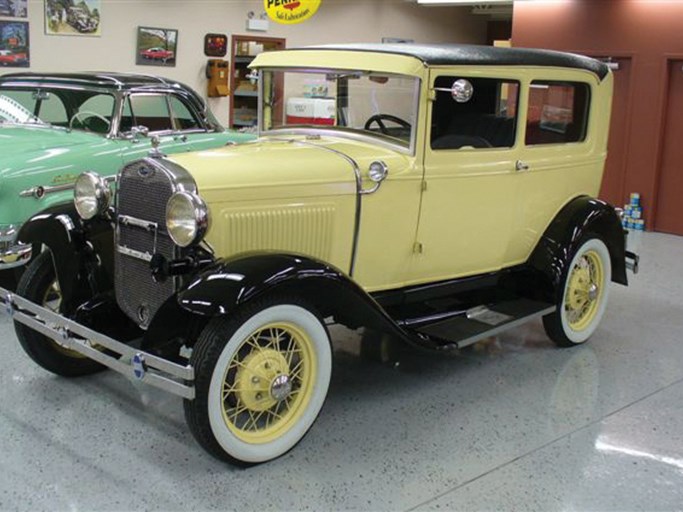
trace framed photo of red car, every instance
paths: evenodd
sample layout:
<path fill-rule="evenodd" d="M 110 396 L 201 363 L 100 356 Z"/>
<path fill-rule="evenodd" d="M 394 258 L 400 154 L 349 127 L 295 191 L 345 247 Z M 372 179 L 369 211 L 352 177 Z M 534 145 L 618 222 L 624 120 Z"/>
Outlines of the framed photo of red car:
<path fill-rule="evenodd" d="M 176 56 L 178 36 L 178 30 L 174 29 L 146 27 L 138 27 L 137 43 L 136 48 L 136 65 L 146 65 L 172 67 L 176 65 Z"/>
<path fill-rule="evenodd" d="M 20 21 L 6 21 L 0 20 L 0 68 L 5 67 L 29 67 L 30 63 L 29 40 L 29 26 L 28 22 Z"/>

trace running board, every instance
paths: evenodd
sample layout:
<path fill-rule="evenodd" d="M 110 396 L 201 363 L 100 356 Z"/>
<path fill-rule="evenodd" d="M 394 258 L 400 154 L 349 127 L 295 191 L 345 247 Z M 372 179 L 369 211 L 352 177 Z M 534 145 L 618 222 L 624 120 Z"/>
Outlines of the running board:
<path fill-rule="evenodd" d="M 550 303 L 523 299 L 515 299 L 488 306 L 478 306 L 467 310 L 453 317 L 422 324 L 418 327 L 409 327 L 405 329 L 415 333 L 421 338 L 428 338 L 441 344 L 455 348 L 461 348 L 476 342 L 555 311 L 556 306 Z"/>

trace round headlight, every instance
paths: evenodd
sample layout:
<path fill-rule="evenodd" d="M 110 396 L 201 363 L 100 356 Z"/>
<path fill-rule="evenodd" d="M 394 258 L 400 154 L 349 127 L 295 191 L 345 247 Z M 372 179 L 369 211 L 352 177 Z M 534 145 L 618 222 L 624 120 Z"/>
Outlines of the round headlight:
<path fill-rule="evenodd" d="M 83 172 L 77 179 L 75 183 L 74 194 L 74 201 L 75 207 L 78 213 L 83 219 L 88 220 L 105 211 L 109 206 L 111 198 L 111 191 L 109 186 L 104 179 L 95 173 L 91 172 Z"/>
<path fill-rule="evenodd" d="M 166 211 L 166 225 L 169 235 L 175 244 L 182 247 L 186 247 L 201 240 L 205 234 L 208 227 L 208 210 L 206 205 L 202 199 L 194 194 L 182 191 L 174 193 L 168 201 Z"/>

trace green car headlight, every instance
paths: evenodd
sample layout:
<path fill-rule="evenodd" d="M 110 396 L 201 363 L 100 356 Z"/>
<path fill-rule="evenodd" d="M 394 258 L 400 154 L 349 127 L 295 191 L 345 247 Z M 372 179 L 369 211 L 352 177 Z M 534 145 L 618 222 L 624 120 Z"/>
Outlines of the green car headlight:
<path fill-rule="evenodd" d="M 166 225 L 169 235 L 175 244 L 181 247 L 186 247 L 202 240 L 208 228 L 209 220 L 208 208 L 202 199 L 196 195 L 185 191 L 173 193 L 167 204 L 166 213 Z"/>
<path fill-rule="evenodd" d="M 91 219 L 97 215 L 102 213 L 109 207 L 111 199 L 111 190 L 105 179 L 92 172 L 83 172 L 77 179 L 75 183 L 74 194 L 74 202 L 76 210 L 82 219 L 87 220 Z"/>

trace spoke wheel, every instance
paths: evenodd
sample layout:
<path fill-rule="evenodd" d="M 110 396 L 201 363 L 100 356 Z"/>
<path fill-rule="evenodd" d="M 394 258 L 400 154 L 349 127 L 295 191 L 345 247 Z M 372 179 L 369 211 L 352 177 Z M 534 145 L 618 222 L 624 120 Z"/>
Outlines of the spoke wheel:
<path fill-rule="evenodd" d="M 577 332 L 586 328 L 595 318 L 603 291 L 604 277 L 604 269 L 601 258 L 595 250 L 584 252 L 570 271 L 564 302 L 565 314 L 570 327 Z"/>
<path fill-rule="evenodd" d="M 326 397 L 331 371 L 331 350 L 329 336 L 324 325 L 311 307 L 296 300 L 273 300 L 245 307 L 230 317 L 218 317 L 208 324 L 193 350 L 191 361 L 195 369 L 196 399 L 184 401 L 186 419 L 194 436 L 207 451 L 218 458 L 240 464 L 250 464 L 270 460 L 284 454 L 301 440 L 316 419 Z"/>
<path fill-rule="evenodd" d="M 18 322 L 14 322 L 17 337 L 24 351 L 40 366 L 53 373 L 67 377 L 86 375 L 102 371 L 105 367 L 72 350 Z M 62 296 L 56 277 L 50 251 L 44 251 L 31 262 L 22 276 L 17 287 L 17 294 L 58 314 L 61 310 Z"/>
<path fill-rule="evenodd" d="M 272 441 L 295 424 L 305 410 L 310 401 L 315 374 L 315 352 L 311 339 L 302 330 L 291 324 L 271 324 L 257 330 L 247 338 L 236 352 L 225 373 L 222 386 L 223 402 L 223 416 L 227 426 L 238 438 L 250 443 L 264 443 Z"/>
<path fill-rule="evenodd" d="M 566 271 L 557 311 L 543 318 L 546 331 L 550 338 L 561 346 L 570 346 L 585 342 L 593 333 L 597 327 L 604 313 L 606 307 L 611 277 L 611 263 L 608 249 L 599 238 L 589 238 L 581 244 L 575 253 Z"/>

